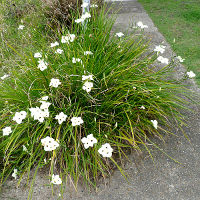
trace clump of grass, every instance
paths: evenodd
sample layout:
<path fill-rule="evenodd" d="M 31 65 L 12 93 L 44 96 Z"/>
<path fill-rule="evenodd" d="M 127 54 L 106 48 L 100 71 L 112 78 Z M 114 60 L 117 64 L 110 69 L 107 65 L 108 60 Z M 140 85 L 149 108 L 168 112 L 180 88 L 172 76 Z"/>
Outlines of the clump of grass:
<path fill-rule="evenodd" d="M 38 40 L 43 40 L 43 46 L 46 40 L 47 42 L 51 33 L 49 26 L 47 29 L 47 20 L 44 15 L 42 10 L 41 1 L 39 0 L 27 0 L 25 1 L 19 0 L 17 1 L 1 1 L 0 6 L 0 33 L 1 31 L 0 42 L 1 47 L 0 50 L 0 77 L 3 73 L 9 73 L 10 69 L 17 66 L 20 59 L 21 59 L 19 55 L 13 53 L 13 52 L 9 45 L 13 47 L 22 57 L 26 51 L 36 51 L 39 47 Z M 25 26 L 23 30 L 18 30 L 19 25 L 23 25 Z"/>
<path fill-rule="evenodd" d="M 42 41 L 38 40 L 42 48 L 38 50 L 48 68 L 42 71 L 38 68 L 38 58 L 33 57 L 35 52 L 27 52 L 21 59 L 17 68 L 13 68 L 10 77 L 0 82 L 0 91 L 1 121 L 0 128 L 11 127 L 12 131 L 8 136 L 0 136 L 0 155 L 2 171 L 1 178 L 2 184 L 16 168 L 20 178 L 34 167 L 38 168 L 43 167 L 50 169 L 51 175 L 58 173 L 63 180 L 66 175 L 72 177 L 76 186 L 81 176 L 87 184 L 95 186 L 99 176 L 107 176 L 115 164 L 125 177 L 126 176 L 118 163 L 119 158 L 126 156 L 126 149 L 140 150 L 143 145 L 147 151 L 151 155 L 148 145 L 152 144 L 158 147 L 150 140 L 153 135 L 164 141 L 164 135 L 171 133 L 170 129 L 183 123 L 183 118 L 179 110 L 187 102 L 178 95 L 183 92 L 183 87 L 176 81 L 170 78 L 172 71 L 172 63 L 158 70 L 154 64 L 157 54 L 147 52 L 148 44 L 141 36 L 135 36 L 134 32 L 121 38 L 116 37 L 111 31 L 114 23 L 114 18 L 109 17 L 103 8 L 99 13 L 92 9 L 92 16 L 85 25 L 75 23 L 74 21 L 78 16 L 73 18 L 71 29 L 67 29 L 61 35 L 57 34 L 59 46 L 51 47 Z M 47 101 L 51 104 L 48 109 L 49 115 L 41 122 L 34 120 L 29 109 L 39 107 L 43 96 L 49 96 Z M 52 151 L 45 151 L 40 140 L 50 136 L 58 146 Z M 86 148 L 82 139 L 92 134 L 97 141 L 92 147 Z M 25 111 L 27 115 L 19 125 L 13 119 L 15 112 Z M 75 40 L 67 43 L 62 43 L 62 35 L 75 34 Z M 105 143 L 110 145 L 109 154 L 106 158 L 99 150 Z M 61 112 L 68 116 L 60 125 L 55 117 Z M 74 126 L 71 121 L 75 117 L 80 117 L 84 122 Z M 60 83 L 57 87 L 51 87 L 52 79 L 59 79 Z M 84 88 L 87 82 L 93 83 L 87 92 Z M 55 52 L 59 48 L 64 51 L 60 54 Z M 85 55 L 85 51 L 90 51 L 90 55 Z M 83 80 L 83 75 L 91 77 Z M 156 119 L 158 123 L 158 128 L 154 123 Z M 175 118 L 176 124 L 172 122 Z"/>

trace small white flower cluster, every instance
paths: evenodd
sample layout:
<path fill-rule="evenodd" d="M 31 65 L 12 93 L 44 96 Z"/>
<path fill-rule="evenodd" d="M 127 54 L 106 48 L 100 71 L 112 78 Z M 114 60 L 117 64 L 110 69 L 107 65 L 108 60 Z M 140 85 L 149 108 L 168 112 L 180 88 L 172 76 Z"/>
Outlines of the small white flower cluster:
<path fill-rule="evenodd" d="M 185 74 L 187 74 L 189 78 L 193 78 L 197 75 L 192 71 L 190 71 Z"/>
<path fill-rule="evenodd" d="M 93 138 L 93 134 L 88 135 L 87 137 L 83 137 L 81 140 L 81 141 L 84 145 L 84 148 L 87 149 L 90 147 L 94 147 L 92 146 L 97 143 L 97 140 L 94 136 Z"/>
<path fill-rule="evenodd" d="M 81 117 L 74 117 L 71 119 L 72 125 L 73 126 L 75 126 L 80 125 L 84 123 Z"/>
<path fill-rule="evenodd" d="M 95 143 L 96 144 L 97 143 L 97 139 L 92 135 L 94 134 L 91 134 L 86 137 L 83 137 L 81 140 L 81 141 L 83 144 L 85 149 L 88 149 L 89 147 L 93 147 Z M 113 150 L 109 143 L 105 143 L 105 144 L 101 146 L 101 148 L 97 151 L 104 157 L 111 157 L 112 155 Z"/>
<path fill-rule="evenodd" d="M 26 117 L 27 113 L 24 111 L 20 111 L 22 112 L 16 112 L 14 117 L 13 118 L 14 122 L 15 120 L 17 124 L 21 124 L 22 122 Z"/>
<path fill-rule="evenodd" d="M 90 51 L 84 51 L 84 55 L 92 55 L 94 54 Z"/>
<path fill-rule="evenodd" d="M 85 81 L 82 87 L 82 89 L 88 92 L 88 94 L 91 90 L 93 86 L 93 82 L 91 82 L 93 79 L 93 75 L 87 75 L 89 76 L 83 75 L 82 77 L 82 81 Z"/>
<path fill-rule="evenodd" d="M 12 131 L 11 127 L 6 127 L 2 129 L 3 133 L 3 137 L 4 136 L 8 135 L 13 132 Z"/>
<path fill-rule="evenodd" d="M 54 184 L 58 185 L 63 183 L 62 182 L 62 181 L 60 177 L 58 176 L 60 175 L 54 175 L 53 173 L 51 183 Z"/>
<path fill-rule="evenodd" d="M 52 151 L 56 149 L 58 146 L 59 148 L 59 145 L 57 141 L 56 141 L 52 138 L 48 136 L 42 139 L 41 140 L 42 145 L 44 146 L 44 150 L 47 151 Z"/>
<path fill-rule="evenodd" d="M 139 21 L 138 23 L 137 21 L 137 26 L 142 29 L 147 28 L 148 28 L 148 26 L 143 24 L 143 22 Z"/>
<path fill-rule="evenodd" d="M 50 48 L 51 47 L 59 46 L 59 44 L 56 40 L 56 42 L 50 44 Z"/>
<path fill-rule="evenodd" d="M 76 63 L 79 62 L 82 64 L 82 60 L 79 58 L 74 58 L 73 56 L 72 61 L 72 63 Z"/>
<path fill-rule="evenodd" d="M 93 80 L 93 75 L 82 75 L 82 79 L 83 81 L 86 80 Z"/>
<path fill-rule="evenodd" d="M 154 52 L 155 50 L 158 54 L 159 53 L 163 54 L 165 51 L 166 46 L 162 45 L 159 45 L 155 47 Z"/>
<path fill-rule="evenodd" d="M 75 35 L 73 34 L 67 34 L 66 36 L 62 36 L 61 41 L 61 43 L 68 43 L 69 45 L 69 42 L 73 42 L 75 39 Z"/>
<path fill-rule="evenodd" d="M 164 64 L 169 64 L 169 59 L 167 58 L 165 58 L 161 56 L 160 55 L 157 59 L 158 61 Z"/>
<path fill-rule="evenodd" d="M 43 60 L 45 59 L 41 59 L 37 62 L 39 63 L 38 67 L 41 71 L 45 71 L 43 70 L 47 69 L 48 63 Z"/>
<path fill-rule="evenodd" d="M 85 21 L 87 19 L 91 18 L 91 14 L 88 12 L 87 12 L 81 16 L 81 18 L 75 20 L 76 23 L 80 23 Z"/>
<path fill-rule="evenodd" d="M 0 80 L 3 80 L 7 78 L 8 77 L 10 76 L 7 74 L 6 74 L 0 78 L 2 79 Z"/>
<path fill-rule="evenodd" d="M 38 63 L 38 69 L 40 69 L 41 71 L 45 71 L 43 70 L 47 69 L 48 63 L 43 60 L 45 59 L 39 59 L 38 61 L 39 65 Z M 35 58 L 42 58 L 42 54 L 40 52 L 36 52 L 34 55 Z"/>
<path fill-rule="evenodd" d="M 52 78 L 50 82 L 49 86 L 57 88 L 61 83 L 59 79 Z"/>
<path fill-rule="evenodd" d="M 51 104 L 51 103 L 45 101 L 48 99 L 48 96 L 46 96 L 41 99 L 43 100 L 39 102 L 42 103 L 40 107 L 39 109 L 39 107 L 31 108 L 29 109 L 31 113 L 31 117 L 33 117 L 35 121 L 36 120 L 37 120 L 42 123 L 46 117 L 49 117 L 49 111 L 48 109 Z"/>
<path fill-rule="evenodd" d="M 121 32 L 119 32 L 114 35 L 120 38 L 124 36 L 125 35 Z"/>
<path fill-rule="evenodd" d="M 106 143 L 103 145 L 102 146 L 98 151 L 103 157 L 111 157 L 112 155 L 113 150 L 109 143 Z"/>
<path fill-rule="evenodd" d="M 91 4 L 90 7 L 93 8 L 97 8 L 99 6 L 96 4 Z"/>
<path fill-rule="evenodd" d="M 64 53 L 63 52 L 63 50 L 59 48 L 55 51 L 55 53 L 60 54 Z M 51 47 L 59 46 L 59 43 L 57 41 L 53 43 L 51 43 Z M 60 41 L 63 43 L 66 43 L 62 41 L 64 40 L 62 40 Z M 64 37 L 66 36 L 61 36 Z"/>
<path fill-rule="evenodd" d="M 66 115 L 62 112 L 58 115 L 56 115 L 55 119 L 57 119 L 59 124 L 62 124 L 62 122 L 66 121 L 67 115 Z"/>

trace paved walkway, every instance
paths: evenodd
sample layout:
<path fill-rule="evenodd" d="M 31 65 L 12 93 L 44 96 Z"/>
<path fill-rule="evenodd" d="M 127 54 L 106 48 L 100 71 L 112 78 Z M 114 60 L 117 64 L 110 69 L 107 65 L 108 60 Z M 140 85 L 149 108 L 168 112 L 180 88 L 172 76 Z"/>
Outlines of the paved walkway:
<path fill-rule="evenodd" d="M 118 170 L 115 172 L 106 186 L 102 185 L 99 186 L 98 192 L 87 193 L 89 191 L 79 188 L 77 194 L 69 185 L 64 193 L 64 200 L 147 200 L 200 200 L 200 118 L 200 114 L 185 113 L 189 118 L 189 127 L 184 129 L 191 141 L 190 143 L 177 131 L 179 138 L 173 137 L 174 138 L 169 137 L 163 149 L 167 153 L 174 158 L 182 163 L 181 165 L 174 162 L 158 151 L 154 152 L 156 167 L 149 157 L 139 159 L 132 155 L 130 158 L 134 163 L 126 165 L 126 171 L 130 176 L 129 182 L 126 182 Z M 165 55 L 163 56 L 168 58 L 174 55 L 170 47 L 154 25 L 152 21 L 137 0 L 131 0 L 129 1 L 124 1 L 120 4 L 123 6 L 119 14 L 114 28 L 122 32 L 126 29 L 131 27 L 129 22 L 137 23 L 135 22 L 141 21 L 150 27 L 144 30 L 145 34 L 152 38 L 152 48 L 157 45 L 162 43 L 167 46 Z M 59 190 L 57 190 L 55 198 L 51 196 L 51 189 L 49 186 L 45 186 L 46 182 L 46 175 L 41 172 L 36 178 L 36 183 L 33 195 L 33 200 L 54 200 L 58 199 Z M 17 183 L 13 181 L 7 183 L 7 190 L 5 186 L 3 195 L 0 199 L 5 200 L 13 199 L 20 200 L 26 200 L 28 195 L 28 190 L 22 187 L 17 189 L 13 188 L 13 184 Z M 178 78 L 182 76 L 185 70 L 181 65 L 176 68 L 175 76 Z M 189 82 L 194 91 L 200 92 L 192 81 Z M 194 106 L 192 109 L 198 112 L 198 108 Z M 119 2 L 115 2 L 115 3 L 118 8 Z M 135 159 L 137 159 L 137 166 L 134 161 Z"/>

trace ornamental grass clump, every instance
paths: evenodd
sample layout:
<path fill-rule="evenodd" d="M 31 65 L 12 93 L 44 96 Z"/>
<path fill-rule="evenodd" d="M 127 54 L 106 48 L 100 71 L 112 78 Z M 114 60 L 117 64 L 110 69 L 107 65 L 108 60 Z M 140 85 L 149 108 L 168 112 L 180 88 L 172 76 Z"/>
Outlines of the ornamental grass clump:
<path fill-rule="evenodd" d="M 163 140 L 165 135 L 170 133 L 170 129 L 183 123 L 179 108 L 183 108 L 184 101 L 179 95 L 184 88 L 170 78 L 172 71 L 173 63 L 159 69 L 154 64 L 158 56 L 155 52 L 148 52 L 148 43 L 140 36 L 135 36 L 134 32 L 130 34 L 112 32 L 114 21 L 104 10 L 96 12 L 94 6 L 80 24 L 78 19 L 83 20 L 83 16 L 77 16 L 73 18 L 71 29 L 67 30 L 57 37 L 57 41 L 49 42 L 48 48 L 40 49 L 36 52 L 26 52 L 26 56 L 21 58 L 17 68 L 13 69 L 9 76 L 0 81 L 1 131 L 0 140 L 1 180 L 2 184 L 10 174 L 15 178 L 20 180 L 24 174 L 29 173 L 32 168 L 38 169 L 43 167 L 49 171 L 49 183 L 56 184 L 62 184 L 66 176 L 70 176 L 76 185 L 80 177 L 87 183 L 94 186 L 100 176 L 106 177 L 112 169 L 114 165 L 118 167 L 124 176 L 126 176 L 118 161 L 122 158 L 127 156 L 128 149 L 140 151 L 145 149 L 151 155 L 149 145 L 157 145 L 152 142 L 152 136 L 156 136 Z"/>

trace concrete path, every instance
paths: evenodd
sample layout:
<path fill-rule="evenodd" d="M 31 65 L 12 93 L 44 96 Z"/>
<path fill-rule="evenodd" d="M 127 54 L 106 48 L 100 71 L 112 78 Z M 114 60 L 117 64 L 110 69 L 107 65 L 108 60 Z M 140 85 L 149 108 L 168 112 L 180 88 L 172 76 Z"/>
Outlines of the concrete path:
<path fill-rule="evenodd" d="M 161 144 L 164 151 L 183 164 L 179 165 L 164 155 L 159 151 L 154 152 L 156 166 L 149 157 L 141 157 L 134 155 L 129 156 L 132 162 L 126 165 L 126 173 L 130 175 L 129 182 L 125 181 L 119 171 L 115 171 L 110 180 L 107 180 L 107 184 L 105 185 L 100 184 L 97 192 L 89 192 L 80 187 L 78 189 L 76 194 L 70 184 L 66 186 L 66 189 L 64 193 L 64 200 L 146 200 L 200 200 L 200 120 L 199 108 L 192 106 L 190 107 L 197 112 L 195 113 L 186 112 L 186 115 L 189 119 L 189 127 L 184 129 L 191 141 L 190 144 L 179 131 L 174 132 L 180 137 L 169 137 L 165 145 Z M 146 35 L 152 38 L 152 44 L 151 48 L 161 43 L 167 46 L 166 53 L 162 56 L 171 58 L 174 54 L 165 40 L 142 7 L 136 0 L 129 0 L 131 1 L 115 2 L 115 6 L 119 6 L 120 3 L 123 7 L 119 13 L 116 21 L 115 28 L 116 29 L 123 32 L 126 29 L 130 28 L 130 22 L 137 23 L 135 22 L 141 21 L 150 27 L 144 30 Z M 47 181 L 47 174 L 40 172 L 36 178 L 36 183 L 33 195 L 33 200 L 54 200 L 59 199 L 59 188 L 56 188 L 54 197 L 51 196 L 51 188 L 45 184 L 49 181 Z M 0 199 L 5 200 L 13 199 L 20 200 L 26 200 L 28 195 L 28 190 L 22 186 L 17 189 L 15 188 L 16 182 L 10 180 L 4 188 L 4 191 Z M 179 65 L 176 68 L 175 76 L 178 78 L 182 76 L 185 71 L 183 66 Z M 189 81 L 194 91 L 199 92 L 199 90 L 193 82 Z"/>

